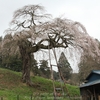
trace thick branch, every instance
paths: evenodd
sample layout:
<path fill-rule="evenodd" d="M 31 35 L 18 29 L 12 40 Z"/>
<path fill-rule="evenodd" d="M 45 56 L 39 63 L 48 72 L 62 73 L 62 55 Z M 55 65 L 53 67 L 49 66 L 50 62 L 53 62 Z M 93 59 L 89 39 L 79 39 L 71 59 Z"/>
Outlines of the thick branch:
<path fill-rule="evenodd" d="M 49 49 L 62 47 L 63 48 L 67 48 L 68 46 L 68 45 L 62 42 L 63 43 L 59 43 L 55 41 L 52 39 L 53 40 L 48 39 L 44 39 L 42 40 L 36 44 L 36 45 L 31 48 L 30 49 L 31 54 L 32 52 L 36 52 L 41 49 Z M 48 42 L 48 45 L 43 44 L 43 42 L 46 42 L 44 41 Z"/>

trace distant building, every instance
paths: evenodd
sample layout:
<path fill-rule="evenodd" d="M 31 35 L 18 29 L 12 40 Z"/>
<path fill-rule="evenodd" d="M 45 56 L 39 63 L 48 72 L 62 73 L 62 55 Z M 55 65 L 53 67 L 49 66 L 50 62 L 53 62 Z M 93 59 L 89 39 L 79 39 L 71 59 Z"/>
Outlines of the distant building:
<path fill-rule="evenodd" d="M 93 70 L 88 76 L 86 79 L 86 82 L 82 85 L 80 87 L 80 91 L 82 98 L 82 100 L 100 100 L 100 70 Z"/>

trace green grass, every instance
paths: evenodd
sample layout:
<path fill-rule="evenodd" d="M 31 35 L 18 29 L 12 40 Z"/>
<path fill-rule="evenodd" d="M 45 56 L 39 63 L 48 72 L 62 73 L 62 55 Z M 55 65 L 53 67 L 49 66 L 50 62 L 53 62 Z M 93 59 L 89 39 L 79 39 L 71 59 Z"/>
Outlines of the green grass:
<path fill-rule="evenodd" d="M 31 79 L 36 86 L 34 87 L 30 87 L 26 85 L 27 84 L 21 82 L 21 75 L 23 75 L 19 72 L 15 72 L 10 70 L 0 68 L 0 97 L 3 97 L 3 100 L 39 100 L 39 99 L 42 100 L 53 100 L 53 85 L 51 80 L 50 79 L 46 79 L 38 76 L 32 77 L 31 78 Z M 79 88 L 77 86 L 67 85 L 66 86 L 68 90 L 68 94 L 69 92 L 70 96 L 80 96 Z M 59 82 L 55 82 L 55 86 L 58 87 L 60 87 L 60 83 Z M 31 97 L 36 97 L 36 99 L 35 98 L 31 99 Z M 42 97 L 42 99 L 38 98 L 41 97 Z M 65 100 L 64 99 L 61 99 L 61 100 Z M 66 100 L 67 100 L 69 99 L 65 99 Z"/>

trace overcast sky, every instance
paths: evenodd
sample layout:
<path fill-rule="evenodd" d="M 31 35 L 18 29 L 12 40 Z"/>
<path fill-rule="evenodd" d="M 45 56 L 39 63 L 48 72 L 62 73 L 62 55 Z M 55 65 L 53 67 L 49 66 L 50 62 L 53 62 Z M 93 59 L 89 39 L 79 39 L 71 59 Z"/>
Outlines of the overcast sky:
<path fill-rule="evenodd" d="M 85 26 L 87 31 L 89 35 L 100 40 L 100 0 L 0 0 L 0 36 L 1 36 L 5 35 L 3 34 L 4 30 L 6 30 L 9 26 L 10 21 L 12 20 L 13 12 L 18 9 L 26 5 L 33 4 L 39 4 L 45 7 L 47 13 L 52 14 L 53 18 L 57 17 L 62 16 L 66 18 L 70 19 L 74 21 L 77 21 L 81 23 Z M 73 66 L 75 66 L 75 63 L 73 63 Z M 72 58 L 75 59 L 77 58 Z M 76 67 L 75 68 L 76 70 Z"/>
<path fill-rule="evenodd" d="M 9 26 L 9 22 L 11 21 L 13 14 L 14 11 L 26 5 L 31 4 L 39 4 L 45 7 L 45 8 L 47 12 L 48 13 L 52 14 L 53 18 L 54 17 L 62 16 L 72 20 L 80 22 L 86 27 L 87 31 L 89 34 L 91 36 L 100 40 L 100 34 L 99 36 L 100 32 L 100 0 L 0 0 L 0 35 L 3 35 L 4 30 L 8 28 Z"/>

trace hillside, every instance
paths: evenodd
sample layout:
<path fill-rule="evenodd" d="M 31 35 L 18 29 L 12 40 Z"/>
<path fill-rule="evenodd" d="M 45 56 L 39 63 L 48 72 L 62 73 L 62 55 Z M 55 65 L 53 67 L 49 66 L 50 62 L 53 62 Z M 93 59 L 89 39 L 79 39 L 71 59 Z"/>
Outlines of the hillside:
<path fill-rule="evenodd" d="M 16 98 L 20 97 L 21 99 L 22 100 L 28 100 L 30 99 L 25 99 L 25 97 L 29 97 L 33 95 L 34 96 L 38 94 L 49 93 L 47 94 L 53 93 L 53 88 L 52 81 L 48 79 L 43 78 L 38 76 L 32 77 L 31 78 L 33 82 L 36 86 L 34 87 L 30 87 L 26 85 L 27 84 L 21 82 L 21 74 L 20 72 L 16 72 L 9 70 L 0 68 L 0 97 L 3 97 L 4 99 L 5 100 L 16 100 Z M 68 91 L 70 94 L 71 95 L 75 95 L 79 96 L 79 88 L 75 86 L 67 85 Z M 56 87 L 60 87 L 60 83 L 59 82 L 55 82 Z"/>

